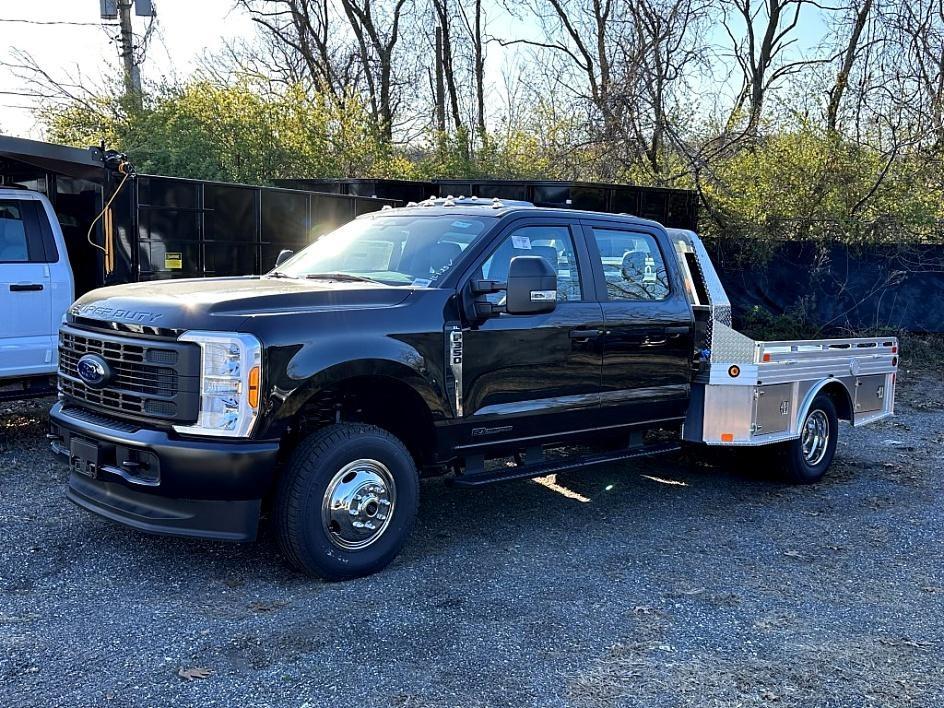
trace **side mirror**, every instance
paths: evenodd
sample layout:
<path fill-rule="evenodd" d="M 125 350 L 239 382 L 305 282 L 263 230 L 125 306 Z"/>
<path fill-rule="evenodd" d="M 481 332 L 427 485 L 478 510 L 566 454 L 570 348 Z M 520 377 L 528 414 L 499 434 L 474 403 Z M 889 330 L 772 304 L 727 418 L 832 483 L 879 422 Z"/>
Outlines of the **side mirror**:
<path fill-rule="evenodd" d="M 276 269 L 280 266 L 292 257 L 293 257 L 294 253 L 292 250 L 284 249 L 280 251 L 280 252 L 276 260 L 275 265 Z"/>
<path fill-rule="evenodd" d="M 546 313 L 555 310 L 557 295 L 557 275 L 555 270 L 542 256 L 518 256 L 511 259 L 508 274 L 505 306 L 508 313 L 514 315 Z"/>

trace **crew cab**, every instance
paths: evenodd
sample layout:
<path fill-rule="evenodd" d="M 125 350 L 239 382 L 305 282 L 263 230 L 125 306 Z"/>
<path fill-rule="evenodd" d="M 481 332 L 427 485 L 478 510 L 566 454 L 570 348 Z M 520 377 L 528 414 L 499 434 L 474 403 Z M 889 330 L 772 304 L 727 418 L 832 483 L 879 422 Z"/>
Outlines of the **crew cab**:
<path fill-rule="evenodd" d="M 50 383 L 56 372 L 57 331 L 66 310 L 73 299 L 73 276 L 59 223 L 48 200 L 44 195 L 24 190 L 0 188 L 0 309 L 3 325 L 0 329 L 0 399 L 46 394 L 53 390 Z"/>
<path fill-rule="evenodd" d="M 128 284 L 92 291 L 72 305 L 59 332 L 59 399 L 51 411 L 51 445 L 71 466 L 67 498 L 96 514 L 144 531 L 240 541 L 254 540 L 262 510 L 270 508 L 281 549 L 290 564 L 311 574 L 337 580 L 372 573 L 390 562 L 406 542 L 416 517 L 422 476 L 447 474 L 456 485 L 473 486 L 678 450 L 682 444 L 767 448 L 780 476 L 801 484 L 819 481 L 833 460 L 840 419 L 858 425 L 892 415 L 898 350 L 893 337 L 759 343 L 732 329 L 730 304 L 698 235 L 630 216 L 541 208 L 519 202 L 445 198 L 362 216 L 322 238 L 262 276 Z"/>

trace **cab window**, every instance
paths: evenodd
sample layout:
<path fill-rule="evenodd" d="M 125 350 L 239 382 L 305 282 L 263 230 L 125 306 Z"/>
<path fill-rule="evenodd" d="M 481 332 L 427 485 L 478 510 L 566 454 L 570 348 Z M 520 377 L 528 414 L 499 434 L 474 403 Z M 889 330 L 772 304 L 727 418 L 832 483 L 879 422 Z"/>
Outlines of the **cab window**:
<path fill-rule="evenodd" d="M 640 233 L 594 228 L 593 234 L 602 263 L 606 283 L 607 295 L 610 300 L 661 300 L 667 297 L 670 291 L 665 264 L 655 239 L 649 235 Z"/>
<path fill-rule="evenodd" d="M 557 302 L 581 301 L 582 295 L 579 280 L 579 274 L 571 232 L 568 226 L 524 226 L 514 230 L 504 239 L 482 265 L 482 277 L 488 280 L 503 281 L 507 280 L 511 259 L 518 256 L 541 256 L 557 271 Z M 492 302 L 499 303 L 504 296 L 503 292 L 485 296 Z"/>
<path fill-rule="evenodd" d="M 14 202 L 0 201 L 0 262 L 26 262 L 30 260 L 26 230 L 19 205 Z"/>

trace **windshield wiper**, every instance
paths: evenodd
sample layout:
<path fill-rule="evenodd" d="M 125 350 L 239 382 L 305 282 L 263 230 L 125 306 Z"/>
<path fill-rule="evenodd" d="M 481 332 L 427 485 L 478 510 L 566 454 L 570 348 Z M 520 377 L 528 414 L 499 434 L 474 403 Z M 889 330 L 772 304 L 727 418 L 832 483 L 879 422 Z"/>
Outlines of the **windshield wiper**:
<path fill-rule="evenodd" d="M 327 272 L 323 273 L 309 273 L 305 275 L 305 279 L 313 279 L 332 280 L 350 282 L 367 282 L 381 284 L 381 281 L 362 276 L 339 272 Z"/>
<path fill-rule="evenodd" d="M 266 274 L 266 277 L 279 278 L 296 278 L 296 276 L 292 276 L 280 271 L 273 271 Z"/>

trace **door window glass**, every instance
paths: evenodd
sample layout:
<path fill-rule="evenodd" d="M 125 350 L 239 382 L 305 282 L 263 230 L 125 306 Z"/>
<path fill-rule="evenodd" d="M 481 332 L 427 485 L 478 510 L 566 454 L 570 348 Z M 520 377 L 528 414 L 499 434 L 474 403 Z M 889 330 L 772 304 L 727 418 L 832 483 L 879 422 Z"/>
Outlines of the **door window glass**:
<path fill-rule="evenodd" d="M 654 238 L 645 234 L 594 228 L 593 232 L 601 259 L 605 277 L 608 297 L 612 300 L 661 300 L 669 295 L 668 275 L 661 254 Z"/>
<path fill-rule="evenodd" d="M 29 260 L 29 256 L 25 226 L 19 206 L 13 202 L 6 202 L 0 201 L 0 262 L 25 262 Z"/>
<path fill-rule="evenodd" d="M 487 280 L 506 281 L 511 259 L 518 256 L 541 256 L 557 271 L 557 302 L 580 301 L 582 297 L 579 280 L 579 273 L 570 229 L 566 226 L 525 226 L 515 230 L 504 239 L 482 266 L 482 277 Z M 496 293 L 486 296 L 489 301 L 499 303 L 504 297 L 504 293 Z"/>

